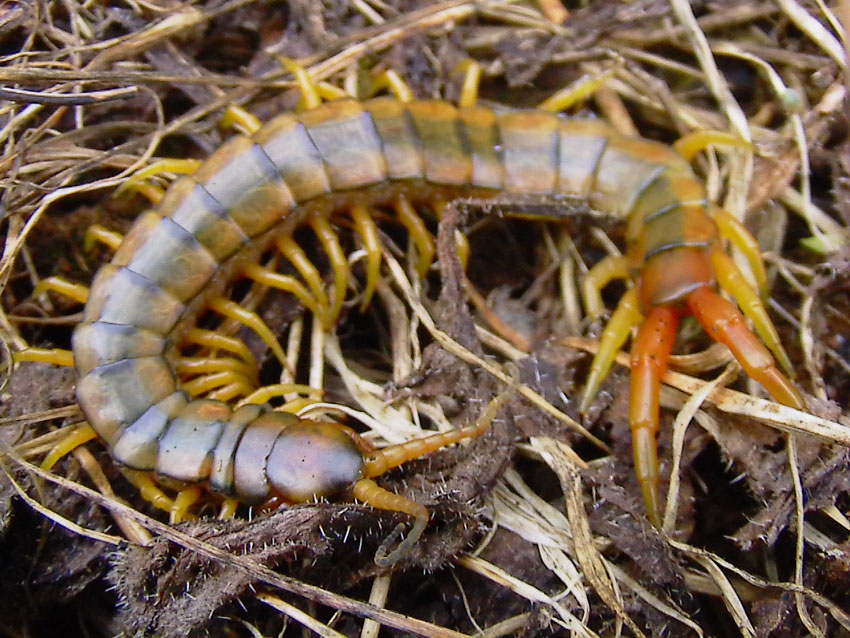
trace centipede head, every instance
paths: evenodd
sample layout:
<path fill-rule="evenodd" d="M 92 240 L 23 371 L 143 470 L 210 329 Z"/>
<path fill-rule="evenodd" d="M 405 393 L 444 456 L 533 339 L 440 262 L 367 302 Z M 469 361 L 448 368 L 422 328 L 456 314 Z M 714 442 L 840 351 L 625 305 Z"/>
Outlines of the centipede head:
<path fill-rule="evenodd" d="M 273 493 L 283 499 L 293 503 L 303 503 L 317 498 L 338 496 L 348 492 L 363 475 L 364 455 L 354 441 L 338 424 L 309 420 L 299 420 L 286 428 L 277 439 L 268 457 L 266 474 Z"/>

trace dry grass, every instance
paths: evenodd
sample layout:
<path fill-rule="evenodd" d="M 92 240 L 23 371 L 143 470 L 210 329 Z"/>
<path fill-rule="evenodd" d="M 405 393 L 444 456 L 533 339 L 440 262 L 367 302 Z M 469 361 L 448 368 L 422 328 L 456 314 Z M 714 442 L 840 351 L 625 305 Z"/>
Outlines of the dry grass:
<path fill-rule="evenodd" d="M 580 424 L 572 402 L 597 341 L 587 337 L 576 290 L 587 263 L 618 246 L 598 228 L 510 223 L 472 214 L 470 280 L 478 341 L 445 311 L 464 284 L 448 265 L 455 234 L 441 225 L 442 269 L 423 283 L 415 275 L 415 256 L 390 227 L 376 309 L 359 320 L 353 306 L 336 330 L 325 334 L 308 314 L 279 322 L 300 379 L 326 391 L 329 402 L 304 409 L 345 411 L 378 443 L 405 441 L 429 427 L 450 427 L 507 377 L 504 365 L 516 361 L 526 383 L 507 420 L 486 448 L 477 444 L 431 463 L 419 463 L 390 483 L 436 502 L 436 527 L 407 570 L 387 579 L 370 562 L 392 519 L 352 505 L 314 504 L 249 521 L 203 519 L 179 526 L 166 525 L 124 480 L 96 441 L 74 452 L 53 475 L 33 466 L 82 418 L 73 401 L 73 374 L 41 364 L 25 364 L 4 375 L 0 413 L 0 634 L 13 636 L 92 635 L 275 635 L 310 630 L 327 636 L 411 633 L 426 636 L 541 634 L 609 635 L 838 636 L 850 633 L 850 453 L 850 326 L 848 238 L 850 199 L 847 43 L 850 3 L 730 0 L 708 5 L 698 17 L 686 0 L 641 0 L 564 8 L 558 1 L 412 3 L 407 0 L 161 3 L 132 0 L 122 3 L 12 2 L 0 7 L 0 225 L 5 240 L 0 265 L 0 329 L 5 359 L 28 346 L 67 347 L 81 308 L 58 295 L 31 297 L 37 281 L 51 275 L 88 283 L 108 251 L 83 251 L 83 235 L 93 222 L 123 233 L 147 204 L 141 195 L 112 196 L 127 178 L 159 157 L 204 158 L 228 136 L 217 127 L 224 106 L 240 103 L 263 120 L 295 107 L 300 93 L 273 56 L 286 55 L 305 65 L 314 80 L 351 88 L 385 67 L 398 70 L 419 97 L 457 96 L 456 66 L 468 56 L 482 63 L 484 99 L 525 107 L 585 78 L 607 78 L 579 115 L 596 112 L 618 128 L 669 142 L 698 128 L 726 131 L 752 143 L 751 149 L 710 148 L 694 162 L 714 199 L 747 222 L 762 244 L 772 281 L 772 315 L 791 354 L 812 411 L 804 414 L 763 399 L 740 376 L 727 354 L 686 333 L 662 394 L 666 427 L 660 441 L 668 489 L 663 535 L 648 525 L 632 473 L 625 413 L 628 376 L 615 371 L 588 420 Z M 358 344 L 364 323 L 379 336 Z M 45 619 L 66 616 L 61 629 Z M 424 385 L 410 381 L 424 368 Z"/>

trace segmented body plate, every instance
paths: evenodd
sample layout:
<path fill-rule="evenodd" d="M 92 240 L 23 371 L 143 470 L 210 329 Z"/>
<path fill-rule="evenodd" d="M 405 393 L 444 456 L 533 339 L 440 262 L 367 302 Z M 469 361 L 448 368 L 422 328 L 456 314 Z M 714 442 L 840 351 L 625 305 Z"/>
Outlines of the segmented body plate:
<path fill-rule="evenodd" d="M 279 115 L 250 137 L 235 136 L 214 153 L 194 175 L 176 180 L 157 209 L 137 221 L 113 259 L 95 278 L 82 324 L 74 332 L 73 347 L 79 378 L 76 397 L 87 418 L 121 464 L 186 481 L 207 481 L 214 487 L 255 503 L 268 497 L 267 461 L 284 424 L 264 424 L 265 411 L 253 405 L 234 411 L 220 401 L 190 400 L 179 388 L 171 348 L 213 295 L 222 292 L 236 273 L 309 215 L 326 214 L 358 204 L 382 206 L 402 194 L 414 203 L 465 196 L 489 197 L 498 193 L 583 198 L 596 210 L 628 220 L 629 254 L 636 262 L 671 259 L 683 251 L 704 252 L 717 241 L 717 229 L 707 213 L 704 189 L 685 160 L 668 147 L 645 139 L 621 137 L 599 121 L 572 121 L 541 111 L 494 112 L 484 107 L 457 108 L 443 101 L 399 102 L 387 97 L 367 101 L 337 100 L 298 115 Z M 656 270 L 666 277 L 645 303 L 675 302 L 693 281 L 679 281 L 674 271 Z"/>

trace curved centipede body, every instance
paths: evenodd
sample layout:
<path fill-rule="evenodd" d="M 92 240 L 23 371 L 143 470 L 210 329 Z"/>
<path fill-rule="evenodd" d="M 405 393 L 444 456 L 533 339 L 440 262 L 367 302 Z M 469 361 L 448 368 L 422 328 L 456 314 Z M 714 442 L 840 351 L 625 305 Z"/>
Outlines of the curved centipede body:
<path fill-rule="evenodd" d="M 695 313 L 716 339 L 730 344 L 747 369 L 781 401 L 801 408 L 803 400 L 775 366 L 769 352 L 751 335 L 735 309 L 714 294 L 723 240 L 703 187 L 686 160 L 668 146 L 645 139 L 622 137 L 600 122 L 569 120 L 538 110 L 498 113 L 481 106 L 459 108 L 442 101 L 401 102 L 391 98 L 335 100 L 300 114 L 282 114 L 251 135 L 231 138 L 192 175 L 176 180 L 156 210 L 142 215 L 92 285 L 82 324 L 73 333 L 73 353 L 78 374 L 77 397 L 84 414 L 116 460 L 127 467 L 191 483 L 203 483 L 248 503 L 261 503 L 276 495 L 294 503 L 349 492 L 368 501 L 375 484 L 369 480 L 394 465 L 381 454 L 366 450 L 341 427 L 308 422 L 252 404 L 236 409 L 214 399 L 190 399 L 177 382 L 175 346 L 213 299 L 274 243 L 288 240 L 299 223 L 353 207 L 390 205 L 402 198 L 415 205 L 467 196 L 484 198 L 500 194 L 582 198 L 595 210 L 627 220 L 628 255 L 597 278 L 597 287 L 622 274 L 638 276 L 636 295 L 622 308 L 632 316 L 622 337 L 614 338 L 615 351 L 644 314 L 648 316 L 633 348 L 632 424 L 637 470 L 653 520 L 658 479 L 654 437 L 658 422 L 658 386 L 679 314 Z M 420 533 L 427 520 L 427 509 L 386 501 L 380 506 L 416 516 Z M 442 437 L 430 449 L 482 432 L 480 423 Z M 604 355 L 595 366 L 584 404 L 590 399 L 607 371 Z M 400 452 L 396 464 L 413 455 Z"/>

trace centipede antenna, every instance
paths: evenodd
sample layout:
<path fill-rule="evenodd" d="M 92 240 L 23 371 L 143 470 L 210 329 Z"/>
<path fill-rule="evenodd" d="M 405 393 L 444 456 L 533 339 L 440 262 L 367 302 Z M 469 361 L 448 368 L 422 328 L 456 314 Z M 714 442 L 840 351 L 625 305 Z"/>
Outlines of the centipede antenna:
<path fill-rule="evenodd" d="M 376 224 L 366 207 L 360 204 L 355 204 L 350 207 L 349 211 L 354 222 L 366 252 L 367 262 L 366 284 L 364 289 L 361 307 L 361 313 L 367 307 L 375 291 L 380 274 L 380 269 L 382 258 L 382 248 Z"/>
<path fill-rule="evenodd" d="M 401 541 L 393 551 L 389 551 L 389 547 L 396 542 L 404 528 L 404 524 L 399 524 L 383 542 L 376 553 L 374 561 L 381 567 L 389 567 L 393 565 L 410 552 L 421 536 L 429 520 L 429 514 L 426 507 L 407 498 L 384 489 L 368 478 L 363 478 L 356 482 L 352 491 L 354 497 L 364 503 L 376 508 L 404 513 L 414 517 L 414 524 L 408 536 Z"/>
<path fill-rule="evenodd" d="M 491 400 L 476 420 L 470 425 L 393 445 L 376 451 L 365 460 L 363 468 L 363 475 L 367 478 L 375 477 L 410 460 L 418 458 L 442 448 L 467 439 L 479 436 L 489 429 L 498 411 L 517 389 L 517 380 Z"/>

